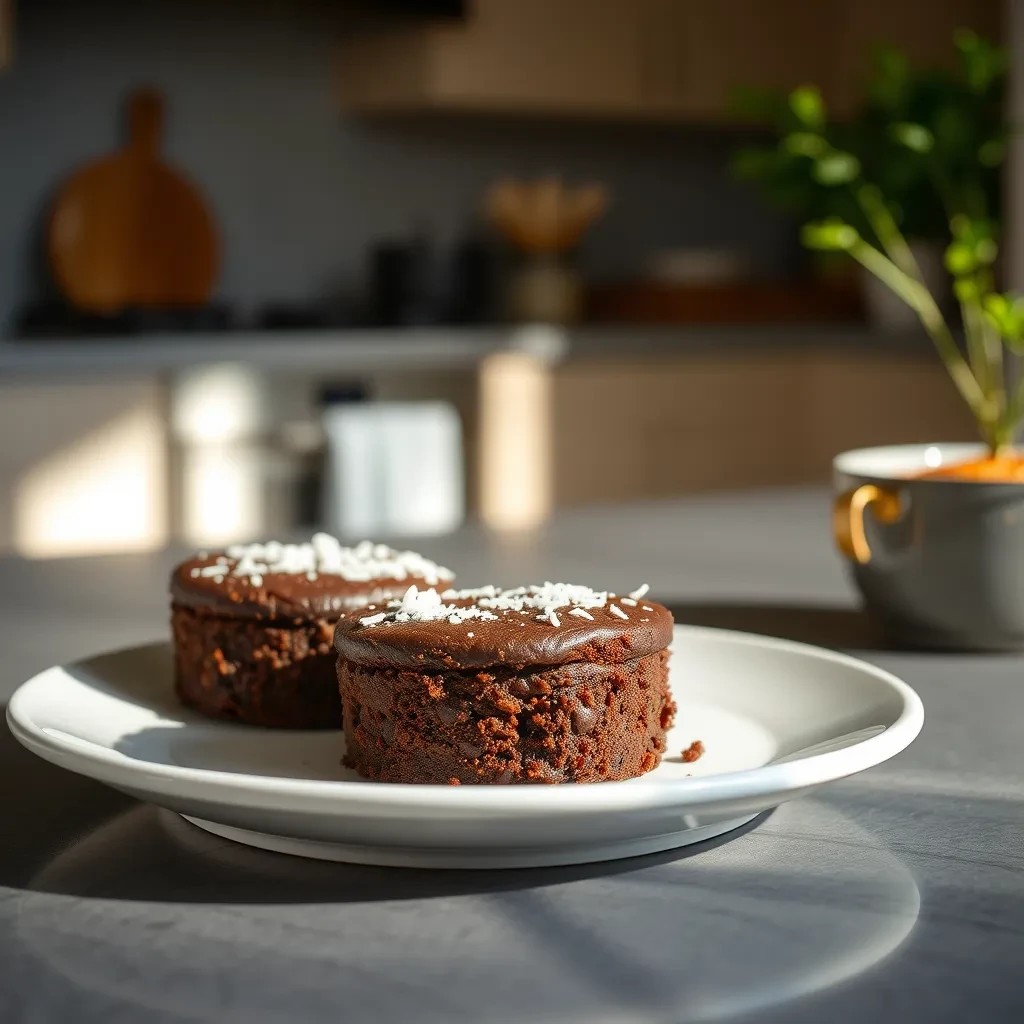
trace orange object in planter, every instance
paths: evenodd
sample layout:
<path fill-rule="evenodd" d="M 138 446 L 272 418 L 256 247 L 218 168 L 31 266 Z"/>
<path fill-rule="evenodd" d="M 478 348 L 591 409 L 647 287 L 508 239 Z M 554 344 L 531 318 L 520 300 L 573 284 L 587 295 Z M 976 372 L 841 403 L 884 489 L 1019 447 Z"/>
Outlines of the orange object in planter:
<path fill-rule="evenodd" d="M 915 479 L 944 479 L 953 481 L 997 483 L 1024 483 L 1024 455 L 1014 453 L 1006 455 L 989 456 L 927 470 L 915 476 Z"/>

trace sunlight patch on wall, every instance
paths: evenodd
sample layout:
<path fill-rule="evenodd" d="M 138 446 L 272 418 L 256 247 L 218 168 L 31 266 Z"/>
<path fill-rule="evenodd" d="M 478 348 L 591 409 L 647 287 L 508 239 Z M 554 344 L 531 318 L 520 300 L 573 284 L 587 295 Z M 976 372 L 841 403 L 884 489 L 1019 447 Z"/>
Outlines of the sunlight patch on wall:
<path fill-rule="evenodd" d="M 112 420 L 45 458 L 22 473 L 15 483 L 12 499 L 14 550 L 21 555 L 38 558 L 152 550 L 167 544 L 166 450 L 163 424 L 156 407 L 141 405 L 116 415 Z"/>

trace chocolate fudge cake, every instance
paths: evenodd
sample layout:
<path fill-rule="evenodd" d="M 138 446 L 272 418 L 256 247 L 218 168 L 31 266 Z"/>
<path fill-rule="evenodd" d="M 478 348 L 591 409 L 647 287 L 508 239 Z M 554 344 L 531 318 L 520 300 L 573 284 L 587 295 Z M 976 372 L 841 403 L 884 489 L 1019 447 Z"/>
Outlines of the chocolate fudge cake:
<path fill-rule="evenodd" d="M 335 634 L 348 763 L 366 777 L 389 782 L 459 784 L 560 783 L 631 779 L 659 764 L 675 709 L 668 686 L 668 650 L 673 622 L 668 609 L 645 598 L 646 586 L 624 597 L 580 586 L 550 583 L 514 589 L 438 590 L 410 586 L 404 596 L 379 608 L 342 612 Z"/>
<path fill-rule="evenodd" d="M 365 542 L 350 549 L 326 534 L 316 534 L 308 544 L 267 543 L 233 546 L 224 551 L 200 555 L 176 567 L 171 582 L 175 685 L 181 701 L 207 715 L 261 726 L 304 729 L 341 727 L 341 713 L 331 640 L 339 612 L 352 607 L 374 605 L 407 590 L 410 584 L 427 587 L 450 582 L 453 574 L 419 555 Z"/>

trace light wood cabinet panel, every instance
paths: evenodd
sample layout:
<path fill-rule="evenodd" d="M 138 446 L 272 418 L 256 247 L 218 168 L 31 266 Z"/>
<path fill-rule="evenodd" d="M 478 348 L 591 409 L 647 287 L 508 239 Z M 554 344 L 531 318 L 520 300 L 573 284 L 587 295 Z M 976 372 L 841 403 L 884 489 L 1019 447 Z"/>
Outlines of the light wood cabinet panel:
<path fill-rule="evenodd" d="M 500 466 L 500 480 L 534 496 L 517 526 L 539 523 L 553 508 L 582 504 L 660 498 L 699 491 L 828 481 L 833 456 L 846 449 L 885 444 L 976 439 L 974 424 L 940 363 L 927 354 L 796 350 L 759 353 L 695 354 L 653 359 L 580 359 L 553 366 L 517 354 L 514 374 L 499 358 L 485 374 L 489 382 L 480 415 L 493 426 L 481 439 L 479 456 L 485 466 Z M 505 526 L 487 511 L 503 505 L 481 492 L 480 506 L 484 520 Z M 544 426 L 526 441 L 524 423 Z M 495 474 L 481 474 L 484 489 Z"/>
<path fill-rule="evenodd" d="M 834 62 L 830 47 L 822 44 L 834 35 L 835 19 L 830 3 L 808 3 L 803 0 L 720 0 L 711 4 L 681 3 L 676 0 L 644 0 L 637 8 L 644 23 L 644 105 L 667 116 L 698 120 L 715 119 L 729 114 L 737 88 L 749 85 L 789 89 L 806 82 L 823 82 L 830 76 Z"/>
<path fill-rule="evenodd" d="M 731 100 L 738 86 L 792 87 L 809 81 L 821 86 L 833 111 L 848 114 L 859 97 L 873 43 L 889 41 L 906 50 L 915 62 L 947 62 L 952 59 L 952 30 L 965 24 L 991 36 L 999 36 L 1000 0 L 861 0 L 855 4 L 845 0 L 717 0 L 713 3 L 673 0 L 473 0 L 464 22 L 381 23 L 372 29 L 355 29 L 341 44 L 339 73 L 342 103 L 352 111 L 401 113 L 421 110 L 506 112 L 701 123 L 731 120 Z"/>
<path fill-rule="evenodd" d="M 7 69 L 11 61 L 13 49 L 14 21 L 14 0 L 0 0 L 0 71 Z"/>
<path fill-rule="evenodd" d="M 888 444 L 978 440 L 977 430 L 967 409 L 938 359 L 884 353 L 860 354 L 823 353 L 810 356 L 805 371 L 805 416 L 808 427 L 805 474 L 814 479 L 824 479 L 829 472 L 834 454 L 854 448 Z"/>
<path fill-rule="evenodd" d="M 401 27 L 354 34 L 343 41 L 339 60 L 343 104 L 351 109 L 400 111 L 421 108 L 586 114 L 636 111 L 641 101 L 641 22 L 635 15 L 632 0 L 514 0 L 475 0 L 466 22 Z"/>

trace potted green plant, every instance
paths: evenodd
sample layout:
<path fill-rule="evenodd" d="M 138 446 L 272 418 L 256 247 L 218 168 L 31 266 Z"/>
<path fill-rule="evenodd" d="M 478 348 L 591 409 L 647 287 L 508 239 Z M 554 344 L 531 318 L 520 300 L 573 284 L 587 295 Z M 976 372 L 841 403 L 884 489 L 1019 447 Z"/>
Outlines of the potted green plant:
<path fill-rule="evenodd" d="M 983 443 L 979 446 L 942 444 L 893 446 L 843 453 L 834 462 L 838 493 L 834 513 L 835 536 L 868 603 L 900 640 L 940 647 L 1024 648 L 1024 456 L 1013 447 L 1024 415 L 1024 387 L 1015 358 L 1024 352 L 1024 299 L 1000 290 L 997 283 L 999 228 L 998 181 L 1010 134 L 1001 109 L 1007 63 L 1006 53 L 967 31 L 956 33 L 957 70 L 914 73 L 899 54 L 884 52 L 862 115 L 846 126 L 830 124 L 819 90 L 804 85 L 786 96 L 784 127 L 776 146 L 745 151 L 738 159 L 738 171 L 765 184 L 777 197 L 785 184 L 800 188 L 803 242 L 812 250 L 850 257 L 909 307 L 926 331 L 961 397 L 971 410 Z M 930 285 L 910 240 L 912 231 L 932 224 L 940 208 L 946 244 L 943 262 L 960 314 L 953 320 Z"/>
<path fill-rule="evenodd" d="M 1006 77 L 1006 54 L 972 34 L 964 31 L 955 38 L 959 59 L 958 69 L 914 69 L 903 53 L 887 45 L 875 48 L 864 90 L 864 99 L 854 118 L 828 123 L 818 90 L 810 85 L 787 94 L 770 90 L 747 90 L 737 95 L 737 111 L 769 126 L 778 137 L 778 145 L 746 147 L 737 154 L 733 167 L 738 177 L 758 183 L 767 197 L 807 222 L 836 218 L 856 228 L 861 235 L 879 244 L 872 221 L 851 189 L 838 187 L 850 183 L 851 157 L 862 182 L 870 182 L 881 194 L 912 254 L 921 278 L 943 313 L 951 306 L 950 284 L 943 262 L 943 251 L 949 243 L 952 211 L 972 209 L 975 215 L 999 221 L 999 168 L 1005 148 L 1002 100 Z M 865 303 L 871 324 L 882 329 L 906 328 L 914 323 L 917 313 L 871 272 L 862 273 Z"/>

